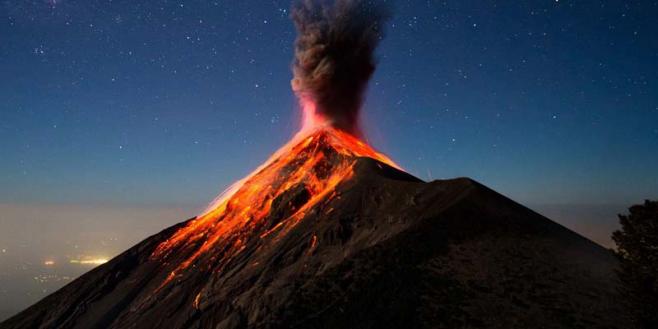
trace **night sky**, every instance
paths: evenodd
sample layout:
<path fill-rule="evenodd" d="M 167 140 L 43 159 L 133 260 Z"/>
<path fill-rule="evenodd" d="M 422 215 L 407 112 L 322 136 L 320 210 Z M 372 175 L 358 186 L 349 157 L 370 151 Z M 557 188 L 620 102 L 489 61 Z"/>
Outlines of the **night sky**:
<path fill-rule="evenodd" d="M 289 1 L 243 1 L 1 0 L 0 5 L 0 201 L 0 228 L 6 235 L 58 239 L 74 239 L 51 234 L 77 234 L 71 231 L 32 232 L 47 216 L 34 215 L 32 227 L 15 224 L 21 209 L 43 209 L 42 214 L 51 214 L 54 206 L 89 209 L 67 217 L 68 224 L 89 221 L 95 209 L 176 208 L 191 217 L 228 185 L 251 171 L 294 134 L 300 123 L 295 97 L 290 88 L 294 35 Z M 387 34 L 378 50 L 379 66 L 370 84 L 362 119 L 369 141 L 415 175 L 425 180 L 468 176 L 520 202 L 561 219 L 577 216 L 589 223 L 565 223 L 592 237 L 598 219 L 610 224 L 624 207 L 658 195 L 658 1 L 585 1 L 393 1 L 393 18 L 387 25 Z M 179 211 L 146 229 L 128 216 L 108 239 L 119 239 L 137 230 L 142 237 L 183 219 Z M 109 253 L 119 252 L 140 238 L 132 236 Z M 92 228 L 95 238 L 111 225 L 105 222 Z"/>
<path fill-rule="evenodd" d="M 295 32 L 289 17 L 289 1 L 20 1 L 3 1 L 0 34 L 0 112 L 0 148 L 3 154 L 0 170 L 0 198 L 6 202 L 204 203 L 223 187 L 248 172 L 291 136 L 298 125 L 295 99 L 290 89 L 292 49 Z M 538 1 L 506 6 L 492 1 L 399 1 L 394 4 L 394 18 L 388 25 L 388 34 L 378 52 L 380 62 L 365 105 L 364 121 L 370 141 L 422 179 L 470 176 L 521 201 L 537 203 L 627 203 L 658 194 L 658 33 L 655 20 L 658 3 Z"/>

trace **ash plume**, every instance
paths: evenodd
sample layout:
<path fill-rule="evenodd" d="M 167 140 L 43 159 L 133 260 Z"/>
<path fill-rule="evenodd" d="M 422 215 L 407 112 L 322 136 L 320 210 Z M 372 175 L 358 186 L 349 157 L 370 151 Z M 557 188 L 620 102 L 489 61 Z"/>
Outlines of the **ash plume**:
<path fill-rule="evenodd" d="M 310 101 L 314 103 L 316 113 L 328 119 L 335 127 L 357 135 L 361 134 L 358 125 L 359 111 L 367 84 L 376 67 L 374 51 L 379 42 L 383 37 L 383 26 L 390 16 L 388 8 L 383 2 L 370 0 L 348 0 L 324 1 L 302 0 L 293 5 L 292 17 L 298 32 L 295 44 L 295 58 L 293 64 L 293 78 L 291 82 L 292 88 L 302 101 Z"/>

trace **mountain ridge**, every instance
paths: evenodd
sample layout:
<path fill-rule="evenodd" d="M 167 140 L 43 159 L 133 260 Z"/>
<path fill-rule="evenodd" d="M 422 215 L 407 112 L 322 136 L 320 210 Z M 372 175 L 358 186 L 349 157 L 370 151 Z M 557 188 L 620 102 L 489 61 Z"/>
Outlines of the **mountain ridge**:
<path fill-rule="evenodd" d="M 205 240 L 190 244 L 177 244 L 165 258 L 156 257 L 158 248 L 200 217 L 196 217 L 161 231 L 1 324 L 0 328 L 121 328 L 125 327 L 218 328 L 525 328 L 541 322 L 543 328 L 625 328 L 624 305 L 617 303 L 616 261 L 611 253 L 593 242 L 468 178 L 424 182 L 402 171 L 369 157 L 354 156 L 350 178 L 340 181 L 332 194 L 328 194 L 308 209 L 300 220 L 277 227 L 310 200 L 307 189 L 294 184 L 272 199 L 268 215 L 259 220 L 252 219 L 232 233 L 245 238 L 235 250 L 229 236 L 190 263 L 189 267 L 172 276 L 165 271 L 186 261 Z M 315 158 L 314 154 L 306 154 L 303 159 Z"/>

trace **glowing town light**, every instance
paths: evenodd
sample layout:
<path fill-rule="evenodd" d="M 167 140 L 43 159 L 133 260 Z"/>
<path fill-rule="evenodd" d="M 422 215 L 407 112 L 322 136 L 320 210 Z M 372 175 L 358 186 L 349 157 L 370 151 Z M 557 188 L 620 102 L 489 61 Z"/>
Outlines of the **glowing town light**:
<path fill-rule="evenodd" d="M 108 260 L 104 258 L 99 258 L 95 259 L 81 259 L 83 260 L 78 259 L 74 259 L 70 260 L 71 265 L 72 264 L 89 265 L 100 265 L 108 262 Z"/>

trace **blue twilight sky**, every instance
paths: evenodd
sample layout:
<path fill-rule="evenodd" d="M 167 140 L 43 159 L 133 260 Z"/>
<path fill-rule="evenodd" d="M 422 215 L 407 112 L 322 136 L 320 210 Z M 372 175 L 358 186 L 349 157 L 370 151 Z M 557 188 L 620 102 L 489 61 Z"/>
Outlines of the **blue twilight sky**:
<path fill-rule="evenodd" d="M 289 18 L 290 1 L 2 0 L 0 10 L 0 204 L 44 204 L 185 205 L 199 210 L 228 184 L 248 173 L 294 133 L 299 120 L 289 80 L 295 30 Z M 658 3 L 654 1 L 398 1 L 393 1 L 394 14 L 378 52 L 379 66 L 370 86 L 363 117 L 369 141 L 422 179 L 469 176 L 525 204 L 629 204 L 658 196 Z"/>

